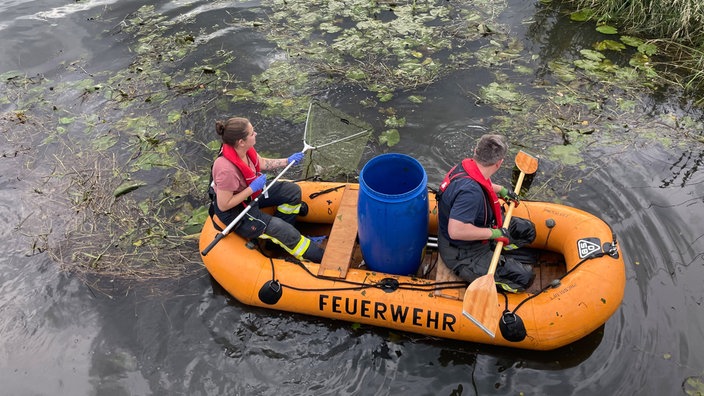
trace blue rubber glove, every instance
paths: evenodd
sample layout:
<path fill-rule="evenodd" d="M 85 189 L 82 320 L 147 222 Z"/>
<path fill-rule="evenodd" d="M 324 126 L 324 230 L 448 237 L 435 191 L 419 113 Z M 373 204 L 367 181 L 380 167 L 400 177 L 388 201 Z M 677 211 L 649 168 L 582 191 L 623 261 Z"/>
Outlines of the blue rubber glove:
<path fill-rule="evenodd" d="M 266 175 L 262 174 L 252 181 L 249 186 L 252 190 L 254 192 L 256 192 L 263 189 L 266 183 Z"/>
<path fill-rule="evenodd" d="M 515 206 L 517 207 L 519 205 L 520 201 L 519 196 L 514 192 L 509 190 L 505 187 L 502 187 L 500 191 L 498 192 L 498 196 L 508 203 L 512 202 L 511 201 L 515 202 Z"/>
<path fill-rule="evenodd" d="M 297 165 L 303 160 L 304 156 L 304 153 L 302 152 L 297 152 L 288 157 L 287 163 L 291 164 L 289 163 L 293 162 L 295 164 L 293 165 Z"/>
<path fill-rule="evenodd" d="M 507 247 L 510 243 L 510 236 L 506 228 L 502 228 L 500 229 L 491 229 L 492 233 L 490 239 L 498 242 L 502 242 Z"/>

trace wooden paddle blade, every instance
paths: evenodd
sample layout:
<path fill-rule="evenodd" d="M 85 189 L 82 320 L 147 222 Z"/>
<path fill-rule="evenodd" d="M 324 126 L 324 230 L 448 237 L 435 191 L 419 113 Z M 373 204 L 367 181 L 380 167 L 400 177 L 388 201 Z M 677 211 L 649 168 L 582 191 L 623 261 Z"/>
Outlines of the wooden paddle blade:
<path fill-rule="evenodd" d="M 538 167 L 538 159 L 535 157 L 521 150 L 518 153 L 515 158 L 515 163 L 519 170 L 526 174 L 532 174 L 536 172 Z"/>
<path fill-rule="evenodd" d="M 496 330 L 501 313 L 498 307 L 499 303 L 493 274 L 488 274 L 475 279 L 469 286 L 465 294 L 465 298 L 463 301 L 463 315 L 468 318 L 476 325 L 494 339 Z"/>

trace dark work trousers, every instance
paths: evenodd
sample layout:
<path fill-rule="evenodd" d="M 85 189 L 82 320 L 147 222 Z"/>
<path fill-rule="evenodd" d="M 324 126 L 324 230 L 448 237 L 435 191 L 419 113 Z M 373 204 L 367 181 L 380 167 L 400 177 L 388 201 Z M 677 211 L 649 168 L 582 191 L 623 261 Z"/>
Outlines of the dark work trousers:
<path fill-rule="evenodd" d="M 253 205 L 233 229 L 235 233 L 245 238 L 252 239 L 257 238 L 268 239 L 279 245 L 296 258 L 303 258 L 320 263 L 323 253 L 322 249 L 301 234 L 294 226 L 298 214 L 301 206 L 301 189 L 296 183 L 282 181 L 276 181 L 265 194 L 260 195 L 257 203 Z M 220 220 L 227 225 L 237 217 L 244 209 L 242 205 L 222 213 L 215 204 L 215 212 Z M 267 207 L 276 207 L 275 212 L 273 216 L 260 210 Z"/>
<path fill-rule="evenodd" d="M 487 274 L 493 254 L 494 247 L 493 243 L 477 241 L 465 246 L 454 245 L 441 234 L 438 239 L 439 252 L 448 268 L 453 271 L 456 275 L 470 283 L 479 277 Z M 509 254 L 502 254 L 494 274 L 496 282 L 508 285 L 504 289 L 510 291 L 521 291 L 528 287 L 533 277 L 532 267 L 515 259 Z M 523 219 L 514 218 L 513 221 L 528 221 Z"/>

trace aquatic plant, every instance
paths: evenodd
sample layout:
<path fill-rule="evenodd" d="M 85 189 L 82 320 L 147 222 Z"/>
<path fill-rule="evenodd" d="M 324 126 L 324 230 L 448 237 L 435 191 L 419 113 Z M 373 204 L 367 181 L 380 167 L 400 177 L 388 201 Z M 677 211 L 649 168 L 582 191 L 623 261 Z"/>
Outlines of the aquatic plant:
<path fill-rule="evenodd" d="M 644 52 L 640 47 L 638 51 L 648 56 L 655 55 L 654 48 L 667 57 L 655 61 L 651 61 L 652 65 L 658 67 L 659 75 L 670 83 L 676 84 L 697 95 L 699 105 L 704 104 L 704 33 L 704 8 L 699 0 L 677 0 L 666 2 L 650 0 L 637 0 L 625 2 L 616 0 L 568 0 L 564 2 L 579 10 L 572 13 L 572 19 L 580 21 L 591 21 L 596 24 L 596 29 L 602 33 L 613 34 L 618 30 L 626 32 L 632 36 L 648 37 L 646 44 L 652 49 Z"/>

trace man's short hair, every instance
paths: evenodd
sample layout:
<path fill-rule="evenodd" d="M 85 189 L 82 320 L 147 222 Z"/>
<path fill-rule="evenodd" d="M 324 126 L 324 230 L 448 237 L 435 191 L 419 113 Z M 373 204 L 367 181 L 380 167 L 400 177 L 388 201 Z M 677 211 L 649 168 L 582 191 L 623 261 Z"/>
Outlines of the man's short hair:
<path fill-rule="evenodd" d="M 486 166 L 494 165 L 504 158 L 508 150 L 508 145 L 502 135 L 492 134 L 486 134 L 481 136 L 477 143 L 474 154 L 475 161 L 481 165 Z"/>

